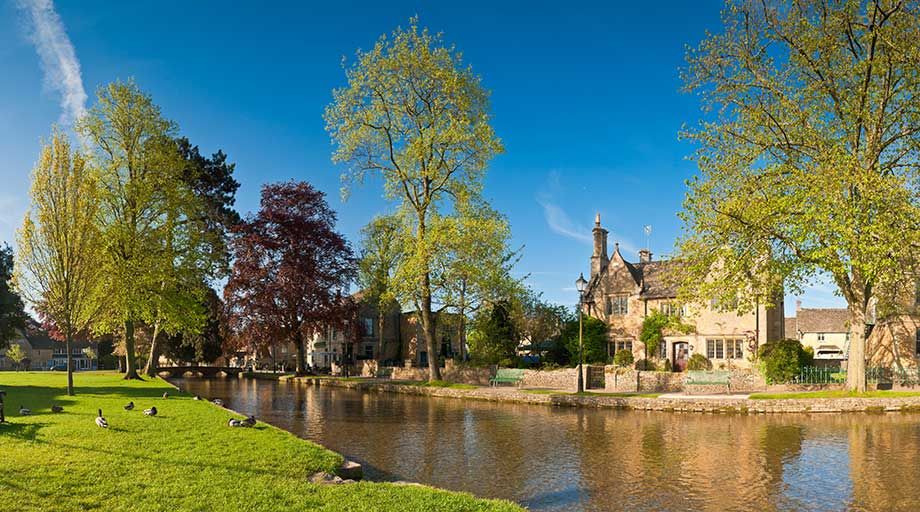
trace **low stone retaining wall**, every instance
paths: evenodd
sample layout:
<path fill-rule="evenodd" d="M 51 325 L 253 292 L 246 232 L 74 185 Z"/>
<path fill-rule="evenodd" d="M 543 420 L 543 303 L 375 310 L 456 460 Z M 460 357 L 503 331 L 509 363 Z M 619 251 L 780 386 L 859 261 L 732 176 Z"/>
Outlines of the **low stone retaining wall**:
<path fill-rule="evenodd" d="M 525 370 L 522 386 L 528 387 L 558 389 L 574 391 L 576 389 L 577 375 L 577 368 L 562 368 L 554 370 Z"/>
<path fill-rule="evenodd" d="M 447 382 L 477 385 L 488 385 L 493 372 L 490 368 L 483 368 L 460 366 L 456 366 L 449 361 L 441 371 L 441 378 Z M 426 368 L 387 367 L 377 368 L 376 364 L 363 366 L 361 375 L 365 377 L 389 378 L 395 380 L 428 381 L 430 371 Z"/>
<path fill-rule="evenodd" d="M 414 395 L 499 402 L 561 406 L 641 410 L 647 411 L 734 414 L 825 413 L 849 413 L 920 412 L 920 397 L 886 398 L 827 398 L 780 400 L 756 400 L 728 396 L 716 399 L 692 398 L 649 398 L 594 395 L 556 394 L 536 394 L 510 387 L 496 388 L 462 389 L 410 386 L 376 380 L 360 381 L 347 381 L 332 379 L 310 379 L 301 381 L 318 385 L 341 387 L 364 391 L 400 393 Z"/>

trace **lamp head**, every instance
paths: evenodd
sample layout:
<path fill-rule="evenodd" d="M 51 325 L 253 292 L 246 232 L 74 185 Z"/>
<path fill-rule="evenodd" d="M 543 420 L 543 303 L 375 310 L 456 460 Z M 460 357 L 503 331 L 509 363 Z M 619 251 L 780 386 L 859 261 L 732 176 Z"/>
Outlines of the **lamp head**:
<path fill-rule="evenodd" d="M 586 288 L 587 282 L 584 278 L 582 273 L 581 273 L 577 281 L 575 282 L 576 288 L 580 294 L 584 292 Z"/>

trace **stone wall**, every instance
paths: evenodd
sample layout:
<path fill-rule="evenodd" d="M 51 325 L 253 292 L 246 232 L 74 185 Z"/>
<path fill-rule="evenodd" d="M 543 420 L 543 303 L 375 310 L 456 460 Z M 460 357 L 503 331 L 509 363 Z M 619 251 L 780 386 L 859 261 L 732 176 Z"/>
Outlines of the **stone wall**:
<path fill-rule="evenodd" d="M 680 392 L 683 388 L 683 375 L 679 373 L 648 371 L 637 371 L 633 369 L 616 368 L 608 365 L 605 369 L 605 391 L 610 392 Z"/>
<path fill-rule="evenodd" d="M 492 368 L 456 366 L 449 360 L 441 371 L 441 378 L 448 382 L 487 386 L 493 374 Z M 376 368 L 376 372 L 361 376 L 388 377 L 395 380 L 424 381 L 428 380 L 429 372 L 427 368 L 409 367 Z"/>
<path fill-rule="evenodd" d="M 563 368 L 554 370 L 525 370 L 522 386 L 526 387 L 555 389 L 573 391 L 576 389 L 577 377 L 577 368 Z"/>
<path fill-rule="evenodd" d="M 754 400 L 736 397 L 712 399 L 692 398 L 652 398 L 592 395 L 556 394 L 536 394 L 510 387 L 466 389 L 421 387 L 401 385 L 397 383 L 347 381 L 332 379 L 314 379 L 306 382 L 316 385 L 344 387 L 358 390 L 392 392 L 418 395 L 512 403 L 540 404 L 556 406 L 627 409 L 653 411 L 695 413 L 749 414 L 762 413 L 829 413 L 852 412 L 861 413 L 905 412 L 920 413 L 920 397 L 808 399 L 782 400 Z"/>

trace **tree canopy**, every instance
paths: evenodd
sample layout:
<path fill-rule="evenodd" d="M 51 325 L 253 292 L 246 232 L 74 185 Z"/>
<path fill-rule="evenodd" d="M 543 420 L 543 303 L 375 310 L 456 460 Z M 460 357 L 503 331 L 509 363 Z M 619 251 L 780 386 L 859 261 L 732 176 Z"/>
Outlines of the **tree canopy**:
<path fill-rule="evenodd" d="M 335 144 L 333 160 L 350 166 L 343 176 L 346 187 L 372 174 L 383 177 L 386 197 L 396 200 L 401 218 L 401 238 L 407 242 L 402 271 L 407 296 L 418 310 L 427 346 L 430 379 L 439 379 L 438 351 L 432 307 L 434 294 L 433 273 L 450 229 L 443 221 L 452 214 L 456 205 L 473 200 L 480 194 L 486 166 L 493 156 L 503 149 L 490 124 L 488 93 L 482 86 L 480 78 L 462 60 L 460 53 L 445 44 L 440 36 L 418 28 L 416 19 L 411 19 L 409 29 L 397 28 L 390 37 L 382 36 L 370 50 L 357 52 L 355 63 L 346 69 L 347 86 L 333 90 L 333 101 L 325 111 L 326 126 Z"/>
<path fill-rule="evenodd" d="M 344 237 L 335 230 L 336 214 L 327 204 L 323 193 L 304 182 L 287 182 L 263 185 L 259 213 L 248 217 L 233 228 L 232 248 L 234 259 L 229 280 L 224 290 L 231 326 L 237 339 L 263 347 L 277 341 L 295 344 L 297 351 L 297 373 L 305 373 L 305 342 L 308 337 L 329 326 L 340 326 L 352 319 L 354 305 L 346 292 L 356 273 L 354 256 Z"/>
<path fill-rule="evenodd" d="M 220 260 L 213 249 L 213 241 L 206 227 L 206 206 L 183 179 L 186 166 L 175 141 L 176 125 L 163 117 L 149 95 L 142 92 L 133 81 L 112 83 L 99 89 L 96 103 L 84 118 L 78 122 L 77 129 L 89 146 L 94 166 L 98 169 L 101 189 L 98 220 L 104 241 L 105 254 L 100 260 L 100 285 L 96 305 L 99 312 L 92 326 L 97 333 L 118 333 L 122 335 L 126 357 L 126 378 L 138 378 L 135 359 L 134 334 L 136 323 L 140 322 L 168 332 L 195 332 L 202 327 L 205 317 L 202 298 L 205 292 L 202 282 L 217 272 Z"/>
<path fill-rule="evenodd" d="M 22 299 L 17 291 L 11 285 L 14 269 L 13 251 L 6 243 L 0 249 L 0 349 L 5 348 L 10 340 L 14 338 L 18 329 L 24 329 L 26 316 Z"/>
<path fill-rule="evenodd" d="M 821 274 L 830 276 L 849 306 L 851 333 L 848 366 L 848 387 L 865 390 L 866 316 L 870 301 L 891 302 L 908 285 L 912 291 L 917 273 L 917 250 L 920 244 L 920 202 L 917 185 L 920 180 L 920 109 L 915 108 L 920 92 L 920 13 L 913 4 L 889 1 L 849 2 L 802 0 L 791 3 L 729 1 L 723 13 L 723 32 L 709 35 L 687 54 L 687 65 L 682 74 L 688 91 L 701 95 L 706 118 L 682 134 L 696 144 L 699 175 L 691 181 L 682 217 L 686 231 L 679 243 L 679 257 L 686 262 L 683 295 L 700 300 L 715 298 L 725 305 L 737 297 L 738 310 L 751 310 L 758 304 L 776 304 L 784 289 L 796 293 Z"/>
<path fill-rule="evenodd" d="M 98 307 L 94 301 L 99 283 L 103 242 L 97 223 L 99 212 L 100 189 L 97 175 L 80 153 L 71 151 L 69 142 L 64 134 L 55 129 L 49 142 L 44 145 L 37 165 L 33 173 L 30 193 L 31 203 L 19 232 L 19 255 L 16 266 L 16 280 L 19 288 L 50 330 L 64 342 L 67 355 L 67 393 L 73 395 L 72 339 L 79 333 L 85 332 L 96 314 Z"/>

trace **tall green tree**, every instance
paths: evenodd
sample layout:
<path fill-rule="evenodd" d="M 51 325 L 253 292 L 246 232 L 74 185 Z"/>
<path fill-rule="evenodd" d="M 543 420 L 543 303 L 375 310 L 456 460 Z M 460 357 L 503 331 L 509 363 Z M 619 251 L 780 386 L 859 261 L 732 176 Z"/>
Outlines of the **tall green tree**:
<path fill-rule="evenodd" d="M 26 299 L 31 303 L 53 335 L 65 343 L 67 358 L 67 394 L 74 395 L 73 381 L 72 341 L 77 334 L 86 330 L 98 308 L 94 300 L 100 276 L 100 258 L 104 243 L 96 223 L 99 207 L 100 192 L 97 174 L 79 152 L 72 152 L 66 135 L 55 129 L 50 141 L 44 144 L 37 166 L 33 172 L 30 193 L 31 203 L 18 234 L 19 255 L 16 261 L 16 282 Z"/>
<path fill-rule="evenodd" d="M 99 313 L 92 328 L 100 333 L 120 333 L 123 339 L 126 361 L 126 379 L 138 378 L 135 349 L 135 329 L 140 323 L 168 333 L 199 331 L 205 320 L 204 281 L 215 272 L 215 259 L 206 228 L 205 205 L 183 179 L 185 165 L 175 141 L 176 124 L 163 117 L 149 95 L 142 92 L 133 81 L 112 83 L 99 89 L 96 104 L 77 125 L 77 130 L 89 144 L 95 164 L 99 171 L 101 189 L 97 221 L 104 238 L 104 254 L 100 261 L 100 285 L 96 300 Z"/>
<path fill-rule="evenodd" d="M 211 260 L 214 271 L 205 277 L 225 277 L 229 272 L 229 230 L 240 221 L 240 215 L 233 207 L 239 184 L 232 176 L 236 165 L 227 161 L 227 156 L 220 150 L 209 158 L 201 155 L 198 146 L 193 146 L 186 137 L 175 139 L 176 146 L 183 165 L 180 175 L 182 182 L 191 192 L 198 204 L 189 214 L 198 216 L 191 219 L 193 225 L 202 231 L 197 232 L 201 254 Z M 164 347 L 160 338 L 161 326 L 170 318 L 167 314 L 172 301 L 168 301 L 156 310 L 150 348 L 144 373 L 149 376 L 157 375 L 160 352 Z M 198 332 L 200 325 L 192 324 L 189 332 L 181 332 L 185 327 L 179 323 L 172 331 L 166 343 L 176 344 L 178 339 L 187 345 L 192 340 L 212 339 L 214 334 L 204 336 Z M 200 301 L 199 310 L 206 312 L 205 329 L 211 329 L 213 321 L 211 311 L 213 303 L 212 290 L 205 281 L 195 290 Z M 165 290 L 169 284 L 165 279 L 160 287 Z M 175 245 L 170 241 L 167 246 L 171 248 Z M 194 272 L 188 278 L 195 279 Z M 206 351 L 210 357 L 212 351 Z"/>
<path fill-rule="evenodd" d="M 817 276 L 830 275 L 847 304 L 851 332 L 847 379 L 850 390 L 865 391 L 866 323 L 872 301 L 891 302 L 901 287 L 912 286 L 917 275 L 916 253 L 920 245 L 920 161 L 917 157 L 920 144 L 920 12 L 913 3 L 889 1 L 843 2 L 828 0 L 801 0 L 789 3 L 729 1 L 723 13 L 723 32 L 709 35 L 689 53 L 683 75 L 687 90 L 702 96 L 707 118 L 683 134 L 698 145 L 699 176 L 692 180 L 682 216 L 687 232 L 679 243 L 680 258 L 687 262 L 683 294 L 696 299 L 716 298 L 726 305 L 737 296 L 738 310 L 751 310 L 758 304 L 775 304 L 784 286 L 796 293 Z"/>
<path fill-rule="evenodd" d="M 520 336 L 513 321 L 510 304 L 503 302 L 493 304 L 490 308 L 482 310 L 474 319 L 470 336 L 470 355 L 477 363 L 490 365 L 501 364 L 509 365 L 517 355 Z"/>
<path fill-rule="evenodd" d="M 5 348 L 10 340 L 16 336 L 17 330 L 25 328 L 26 316 L 22 299 L 19 293 L 13 285 L 14 267 L 14 261 L 12 249 L 5 243 L 0 249 L 0 349 Z"/>
<path fill-rule="evenodd" d="M 510 226 L 506 218 L 489 206 L 485 201 L 477 200 L 471 203 L 461 201 L 456 205 L 455 214 L 449 217 L 449 232 L 441 238 L 448 244 L 437 249 L 440 257 L 435 260 L 440 267 L 434 274 L 440 279 L 436 286 L 442 291 L 440 301 L 444 309 L 449 308 L 457 314 L 460 355 L 461 359 L 466 359 L 466 336 L 468 316 L 476 314 L 481 307 L 503 301 L 513 301 L 524 291 L 519 280 L 513 278 L 511 272 L 514 265 L 520 258 L 519 251 L 513 251 L 509 248 L 511 235 Z"/>
<path fill-rule="evenodd" d="M 470 67 L 464 65 L 459 52 L 443 43 L 441 36 L 418 28 L 414 18 L 407 29 L 397 28 L 390 37 L 381 37 L 371 50 L 357 52 L 356 62 L 346 70 L 347 86 L 333 91 L 333 101 L 324 112 L 327 128 L 336 146 L 332 160 L 349 164 L 349 169 L 343 176 L 346 186 L 373 174 L 383 177 L 387 197 L 397 201 L 405 222 L 401 223 L 401 238 L 407 241 L 401 283 L 405 283 L 403 294 L 417 306 L 427 346 L 430 379 L 440 378 L 433 306 L 436 291 L 432 282 L 437 248 L 444 245 L 441 237 L 450 231 L 438 225 L 451 211 L 455 200 L 465 201 L 480 194 L 487 162 L 503 149 L 490 124 L 488 94 Z"/>
<path fill-rule="evenodd" d="M 394 308 L 399 306 L 396 295 L 395 277 L 404 255 L 404 248 L 402 243 L 399 217 L 382 215 L 376 217 L 361 230 L 361 250 L 358 262 L 357 280 L 367 300 L 377 305 L 377 320 L 378 345 L 376 353 L 380 355 L 384 347 L 384 334 L 386 314 Z"/>

